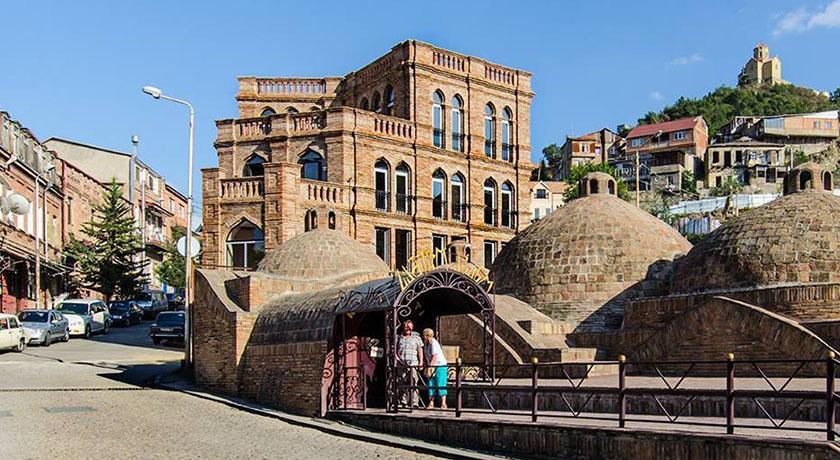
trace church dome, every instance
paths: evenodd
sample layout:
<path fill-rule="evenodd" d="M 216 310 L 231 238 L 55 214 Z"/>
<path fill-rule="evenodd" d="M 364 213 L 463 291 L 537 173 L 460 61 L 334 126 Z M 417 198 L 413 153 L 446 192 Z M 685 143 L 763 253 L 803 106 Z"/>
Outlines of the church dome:
<path fill-rule="evenodd" d="M 703 239 L 683 258 L 678 261 L 673 282 L 673 293 L 683 293 L 733 290 L 747 288 L 830 282 L 840 282 L 840 198 L 831 194 L 833 178 L 817 164 L 806 163 L 795 168 L 785 177 L 784 196 L 770 203 L 748 211 L 736 218 L 730 220 Z"/>
<path fill-rule="evenodd" d="M 314 229 L 290 239 L 274 250 L 268 251 L 256 270 L 295 282 L 315 282 L 323 284 L 361 278 L 388 276 L 390 269 L 375 253 L 371 248 L 367 247 L 338 231 L 327 229 Z"/>
<path fill-rule="evenodd" d="M 555 319 L 568 322 L 582 330 L 619 327 L 623 312 L 623 301 L 662 288 L 665 284 L 662 279 L 669 264 L 660 261 L 670 262 L 675 256 L 688 252 L 692 245 L 674 229 L 655 217 L 617 197 L 615 179 L 606 174 L 590 173 L 580 183 L 580 198 L 574 200 L 530 226 L 508 243 L 492 267 L 490 276 L 498 293 L 509 294 L 526 302 Z"/>

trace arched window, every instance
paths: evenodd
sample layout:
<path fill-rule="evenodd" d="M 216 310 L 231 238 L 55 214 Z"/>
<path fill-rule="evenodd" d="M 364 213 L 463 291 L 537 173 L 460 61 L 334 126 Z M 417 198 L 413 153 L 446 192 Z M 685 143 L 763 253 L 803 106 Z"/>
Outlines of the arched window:
<path fill-rule="evenodd" d="M 390 169 L 388 163 L 382 159 L 376 161 L 374 168 L 375 201 L 375 208 L 380 211 L 389 211 L 390 198 L 389 193 L 389 171 Z"/>
<path fill-rule="evenodd" d="M 824 190 L 828 191 L 832 191 L 833 189 L 832 179 L 832 175 L 830 171 L 825 171 L 823 174 L 823 186 Z"/>
<path fill-rule="evenodd" d="M 249 159 L 247 160 L 243 169 L 242 177 L 264 176 L 264 167 L 265 159 L 258 155 L 254 155 Z"/>
<path fill-rule="evenodd" d="M 377 113 L 381 112 L 381 101 L 379 92 L 378 91 L 373 94 L 371 102 L 371 110 Z"/>
<path fill-rule="evenodd" d="M 616 182 L 613 180 L 609 180 L 608 183 L 608 193 L 611 195 L 617 195 L 616 188 Z"/>
<path fill-rule="evenodd" d="M 321 110 L 320 107 L 316 106 L 312 106 L 309 110 L 311 112 L 316 112 Z"/>
<path fill-rule="evenodd" d="M 383 113 L 386 115 L 392 115 L 395 102 L 394 89 L 389 85 L 385 88 L 384 97 L 384 109 Z"/>
<path fill-rule="evenodd" d="M 497 225 L 496 214 L 496 183 L 491 179 L 487 179 L 484 183 L 483 191 L 484 199 L 484 223 L 493 226 Z"/>
<path fill-rule="evenodd" d="M 298 162 L 301 166 L 301 177 L 305 179 L 317 180 L 321 181 L 326 180 L 326 167 L 324 159 L 319 153 L 309 149 L 300 158 Z"/>
<path fill-rule="evenodd" d="M 502 145 L 501 158 L 505 161 L 512 161 L 511 128 L 511 124 L 512 114 L 509 108 L 505 107 L 502 114 L 501 131 L 501 139 Z"/>
<path fill-rule="evenodd" d="M 501 187 L 500 199 L 501 203 L 501 223 L 503 227 L 514 228 L 515 224 L 513 209 L 514 208 L 513 201 L 513 186 L 508 182 L 504 182 Z"/>
<path fill-rule="evenodd" d="M 269 107 L 265 107 L 261 112 L 260 116 L 262 117 L 266 117 L 277 114 L 276 113 L 276 112 L 273 108 Z"/>
<path fill-rule="evenodd" d="M 442 148 L 444 147 L 443 112 L 443 106 L 444 96 L 439 90 L 433 93 L 432 121 L 433 127 L 433 144 L 435 147 Z"/>
<path fill-rule="evenodd" d="M 485 146 L 484 150 L 486 155 L 491 158 L 495 158 L 495 110 L 492 104 L 488 103 L 485 107 L 484 112 L 484 128 Z"/>
<path fill-rule="evenodd" d="M 328 225 L 329 229 L 335 230 L 336 228 L 336 216 L 335 212 L 331 211 L 328 214 Z"/>
<path fill-rule="evenodd" d="M 404 163 L 400 163 L 397 167 L 395 173 L 396 212 L 404 214 L 411 214 L 410 189 L 410 168 Z"/>
<path fill-rule="evenodd" d="M 305 231 L 313 230 L 318 228 L 318 221 L 317 212 L 315 209 L 311 209 L 306 212 L 305 217 Z"/>
<path fill-rule="evenodd" d="M 459 172 L 452 176 L 450 185 L 451 207 L 451 216 L 453 220 L 460 221 L 466 220 L 465 179 Z"/>
<path fill-rule="evenodd" d="M 231 230 L 226 241 L 226 265 L 231 267 L 240 268 L 255 268 L 264 255 L 264 235 L 262 230 L 253 224 L 247 221 L 243 221 Z"/>
<path fill-rule="evenodd" d="M 286 113 L 291 114 L 296 114 L 300 112 L 294 107 L 289 107 L 286 109 Z"/>
<path fill-rule="evenodd" d="M 598 194 L 599 192 L 599 184 L 597 180 L 595 179 L 591 179 L 590 182 L 590 191 L 589 189 L 590 194 Z"/>
<path fill-rule="evenodd" d="M 451 120 L 452 150 L 459 152 L 464 152 L 463 109 L 463 102 L 459 95 L 455 95 L 451 101 Z"/>
<path fill-rule="evenodd" d="M 368 98 L 362 98 L 361 103 L 360 101 L 359 107 L 363 110 L 368 110 L 369 108 Z"/>
<path fill-rule="evenodd" d="M 446 198 L 446 175 L 439 169 L 433 173 L 432 180 L 432 213 L 433 217 L 442 219 L 445 218 Z"/>

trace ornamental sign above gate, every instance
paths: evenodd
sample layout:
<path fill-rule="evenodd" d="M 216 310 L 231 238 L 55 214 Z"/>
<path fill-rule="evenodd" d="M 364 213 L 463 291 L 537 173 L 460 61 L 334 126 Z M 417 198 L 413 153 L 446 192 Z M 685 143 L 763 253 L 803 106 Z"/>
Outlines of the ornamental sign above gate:
<path fill-rule="evenodd" d="M 425 274 L 440 268 L 446 268 L 463 274 L 471 279 L 482 288 L 485 292 L 489 292 L 493 286 L 493 282 L 489 280 L 487 270 L 470 261 L 462 255 L 458 254 L 447 255 L 443 249 L 437 249 L 433 251 L 426 250 L 418 252 L 415 256 L 411 257 L 405 267 L 395 274 L 400 283 L 400 289 L 404 290 L 416 279 Z"/>

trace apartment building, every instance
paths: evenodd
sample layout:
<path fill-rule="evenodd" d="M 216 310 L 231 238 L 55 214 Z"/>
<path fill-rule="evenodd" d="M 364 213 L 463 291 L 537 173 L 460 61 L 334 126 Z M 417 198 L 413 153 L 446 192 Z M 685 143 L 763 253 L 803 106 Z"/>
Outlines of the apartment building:
<path fill-rule="evenodd" d="M 454 242 L 467 242 L 473 258 L 491 265 L 502 244 L 512 238 L 531 218 L 520 219 L 520 210 L 528 210 L 531 144 L 530 137 L 531 74 L 413 40 L 395 45 L 387 54 L 343 77 L 291 78 L 240 77 L 237 98 L 239 118 L 216 121 L 218 167 L 203 169 L 202 265 L 255 268 L 263 253 L 296 235 L 318 227 L 334 228 L 373 248 L 394 270 L 402 267 L 419 250 L 443 250 Z"/>
<path fill-rule="evenodd" d="M 630 191 L 636 191 L 636 163 L 638 154 L 640 191 L 662 188 L 682 189 L 682 173 L 689 170 L 699 179 L 703 172 L 702 163 L 708 144 L 708 128 L 703 117 L 693 117 L 647 125 L 641 125 L 634 128 L 627 134 L 625 151 L 609 161 L 618 169 L 620 175 L 626 182 Z"/>
<path fill-rule="evenodd" d="M 531 222 L 535 222 L 545 217 L 556 209 L 562 206 L 565 202 L 564 195 L 569 186 L 566 182 L 548 181 L 532 181 L 530 184 L 530 202 Z"/>
<path fill-rule="evenodd" d="M 23 196 L 28 205 L 15 211 L 5 206 L 0 209 L 0 230 L 2 237 L 0 244 L 0 312 L 14 313 L 23 309 L 35 307 L 36 293 L 40 305 L 51 305 L 54 298 L 61 293 L 68 270 L 62 263 L 63 237 L 63 177 L 59 174 L 60 166 L 54 154 L 27 128 L 4 111 L 0 111 L 0 193 L 6 201 L 14 195 Z"/>
<path fill-rule="evenodd" d="M 778 193 L 784 178 L 790 168 L 790 155 L 786 153 L 786 145 L 758 141 L 748 137 L 744 137 L 735 141 L 723 143 L 714 143 L 708 147 L 705 159 L 705 188 L 717 187 L 723 184 L 728 176 L 732 177 L 738 182 L 746 187 L 753 193 Z"/>
<path fill-rule="evenodd" d="M 621 136 L 609 129 L 605 128 L 600 130 L 577 137 L 567 136 L 565 142 L 561 148 L 562 155 L 557 170 L 558 178 L 562 180 L 568 177 L 573 167 L 587 163 L 605 163 L 611 158 L 615 158 L 622 150 L 624 146 Z"/>
<path fill-rule="evenodd" d="M 166 182 L 165 178 L 141 160 L 136 159 L 134 169 L 134 182 L 133 207 L 139 227 L 143 229 L 141 236 L 149 263 L 147 270 L 151 288 L 161 288 L 165 287 L 155 273 L 155 269 L 163 260 L 168 241 L 170 241 L 173 226 L 186 227 L 186 198 Z M 61 138 L 50 138 L 45 143 L 62 160 L 88 175 L 97 183 L 107 185 L 113 180 L 123 186 L 123 198 L 130 201 L 132 197 L 129 191 L 131 154 L 125 152 Z"/>
<path fill-rule="evenodd" d="M 729 142 L 746 136 L 761 142 L 784 144 L 791 153 L 800 150 L 807 154 L 819 152 L 825 150 L 840 137 L 840 123 L 838 119 L 839 110 L 830 110 L 821 112 L 764 116 L 737 116 L 727 126 L 723 128 L 720 137 L 721 141 Z"/>

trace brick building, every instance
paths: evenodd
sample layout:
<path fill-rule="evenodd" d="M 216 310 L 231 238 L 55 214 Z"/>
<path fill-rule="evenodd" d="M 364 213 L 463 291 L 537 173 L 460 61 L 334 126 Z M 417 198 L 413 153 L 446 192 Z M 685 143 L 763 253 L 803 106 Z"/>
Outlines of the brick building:
<path fill-rule="evenodd" d="M 730 142 L 743 137 L 748 137 L 761 142 L 783 144 L 790 153 L 801 151 L 808 154 L 822 151 L 826 149 L 840 137 L 840 110 L 831 110 L 822 112 L 765 116 L 738 116 L 722 129 L 719 135 L 721 141 Z"/>
<path fill-rule="evenodd" d="M 568 177 L 573 167 L 587 163 L 606 163 L 609 159 L 614 158 L 620 154 L 624 147 L 624 139 L 610 129 L 605 128 L 600 130 L 577 137 L 567 136 L 566 141 L 561 148 L 561 160 L 557 169 L 558 179 L 564 179 Z"/>
<path fill-rule="evenodd" d="M 239 78 L 238 118 L 217 121 L 218 167 L 203 170 L 202 266 L 255 267 L 264 252 L 311 228 L 334 228 L 373 248 L 392 269 L 403 267 L 412 254 L 425 249 L 445 249 L 452 241 L 465 240 L 472 246 L 472 258 L 491 264 L 500 248 L 529 221 L 520 219 L 520 210 L 527 213 L 531 164 L 530 126 L 531 74 L 411 40 L 398 44 L 377 60 L 343 77 L 308 78 Z"/>
<path fill-rule="evenodd" d="M 728 177 L 732 177 L 739 183 L 747 187 L 749 191 L 756 193 L 777 193 L 781 188 L 783 179 L 789 168 L 789 156 L 786 152 L 785 145 L 758 141 L 752 139 L 748 137 L 744 137 L 731 142 L 715 143 L 709 146 L 706 153 L 704 179 L 706 188 L 720 187 Z"/>
<path fill-rule="evenodd" d="M 698 180 L 703 173 L 702 162 L 708 143 L 708 128 L 703 117 L 694 117 L 635 127 L 627 134 L 625 152 L 612 159 L 610 163 L 617 168 L 621 176 L 627 183 L 629 190 L 636 191 L 636 157 L 638 153 L 640 166 L 639 177 L 641 190 L 649 190 L 653 188 L 682 188 L 682 172 L 692 172 Z"/>
<path fill-rule="evenodd" d="M 143 228 L 142 238 L 146 249 L 145 253 L 150 263 L 147 270 L 152 288 L 162 288 L 164 283 L 156 277 L 155 269 L 163 260 L 167 243 L 171 239 L 173 227 L 186 227 L 186 197 L 166 182 L 165 178 L 141 160 L 137 159 L 135 163 L 134 180 L 134 207 L 139 226 Z M 70 165 L 72 169 L 81 172 L 94 181 L 106 185 L 114 180 L 123 186 L 123 197 L 130 201 L 129 186 L 130 153 L 123 152 L 76 141 L 52 137 L 46 141 L 45 145 L 54 150 L 59 158 Z M 93 198 L 88 197 L 83 202 L 90 203 L 95 202 Z M 100 197 L 105 188 L 101 188 L 99 193 Z"/>
<path fill-rule="evenodd" d="M 40 284 L 40 305 L 51 304 L 53 298 L 61 293 L 67 268 L 61 265 L 64 233 L 63 222 L 63 177 L 59 174 L 60 166 L 54 154 L 39 141 L 30 130 L 11 118 L 7 112 L 0 111 L 0 188 L 4 199 L 15 193 L 23 196 L 29 203 L 28 212 L 20 216 L 8 210 L 0 219 L 0 312 L 11 313 L 35 306 L 35 294 Z M 36 235 L 39 241 L 37 249 L 39 256 L 40 280 L 36 280 L 35 256 Z M 36 175 L 40 181 L 39 205 L 35 207 L 35 185 Z"/>

